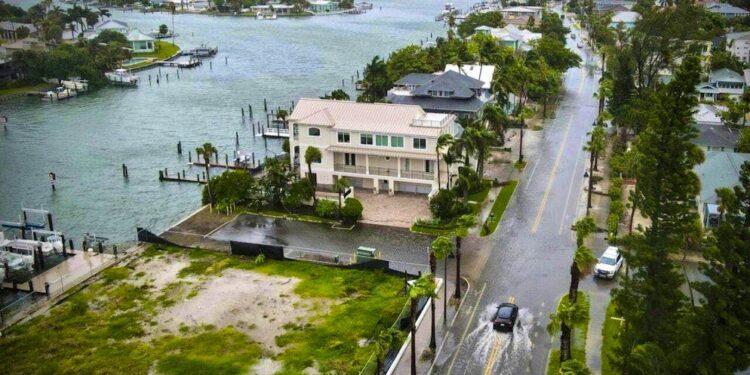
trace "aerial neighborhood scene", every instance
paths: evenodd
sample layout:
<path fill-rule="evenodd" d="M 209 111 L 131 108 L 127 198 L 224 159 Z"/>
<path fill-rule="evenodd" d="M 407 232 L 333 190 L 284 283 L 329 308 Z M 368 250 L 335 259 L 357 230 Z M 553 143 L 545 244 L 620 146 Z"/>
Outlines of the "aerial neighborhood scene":
<path fill-rule="evenodd" d="M 596 375 L 750 374 L 750 1 L 549 0 L 247 0 L 0 0 L 0 374 L 388 374 L 533 374 Z"/>

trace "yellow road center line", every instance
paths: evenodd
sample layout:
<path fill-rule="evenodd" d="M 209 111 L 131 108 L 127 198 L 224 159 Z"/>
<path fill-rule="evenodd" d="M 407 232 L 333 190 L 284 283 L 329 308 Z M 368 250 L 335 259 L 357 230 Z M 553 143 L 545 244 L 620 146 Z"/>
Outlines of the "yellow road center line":
<path fill-rule="evenodd" d="M 485 367 L 483 374 L 487 375 L 491 374 L 494 367 L 494 365 L 500 346 L 501 340 L 499 336 L 496 336 L 495 339 L 492 350 L 489 357 L 488 356 L 488 361 Z"/>
<path fill-rule="evenodd" d="M 543 196 L 541 204 L 538 210 L 536 218 L 531 231 L 532 233 L 536 233 L 540 223 L 544 209 L 546 205 L 555 177 L 563 152 L 567 143 L 569 132 L 573 119 L 572 115 L 566 127 L 566 129 L 564 137 L 556 158 L 555 162 L 551 171 L 548 179 L 548 183 Z"/>
<path fill-rule="evenodd" d="M 582 92 L 584 85 L 585 80 L 582 76 L 578 89 L 577 93 L 579 96 Z"/>
<path fill-rule="evenodd" d="M 509 303 L 515 303 L 515 297 L 511 296 L 509 299 Z"/>

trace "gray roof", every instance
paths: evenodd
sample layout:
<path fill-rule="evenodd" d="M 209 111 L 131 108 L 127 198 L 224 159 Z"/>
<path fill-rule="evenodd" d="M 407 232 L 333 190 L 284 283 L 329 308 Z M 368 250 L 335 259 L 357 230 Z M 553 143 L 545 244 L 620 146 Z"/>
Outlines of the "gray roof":
<path fill-rule="evenodd" d="M 750 31 L 745 31 L 743 32 L 739 32 L 727 33 L 725 37 L 727 41 L 732 41 L 738 39 L 742 39 L 747 37 L 750 36 Z"/>
<path fill-rule="evenodd" d="M 740 74 L 734 71 L 727 68 L 723 68 L 718 70 L 711 72 L 709 76 L 709 82 L 715 82 L 719 81 L 726 82 L 740 82 L 744 83 L 744 77 Z"/>
<path fill-rule="evenodd" d="M 719 188 L 731 188 L 739 183 L 739 173 L 741 165 L 745 162 L 750 162 L 750 154 L 718 151 L 710 151 L 706 153 L 705 161 L 693 169 L 701 181 L 701 187 L 700 198 L 702 203 L 716 203 L 718 201 L 715 190 Z"/>
<path fill-rule="evenodd" d="M 435 97 L 400 95 L 395 95 L 391 94 L 387 98 L 389 102 L 396 104 L 417 105 L 427 112 L 454 113 L 476 113 L 480 111 L 484 104 L 482 101 L 475 97 L 466 99 Z"/>
<path fill-rule="evenodd" d="M 695 138 L 694 143 L 701 146 L 720 147 L 727 148 L 731 150 L 735 148 L 739 136 L 739 132 L 731 129 L 730 127 L 723 125 L 696 125 L 696 127 L 699 131 L 699 135 Z"/>
<path fill-rule="evenodd" d="M 462 98 L 467 99 L 475 96 L 474 90 L 481 90 L 484 83 L 481 81 L 453 71 L 448 71 L 436 76 L 429 81 L 420 85 L 412 93 L 417 96 L 431 96 L 430 91 L 453 91 L 452 98 Z"/>
<path fill-rule="evenodd" d="M 714 3 L 712 4 L 705 4 L 705 8 L 711 12 L 723 14 L 750 14 L 747 10 L 743 9 L 727 3 Z"/>
<path fill-rule="evenodd" d="M 400 79 L 393 84 L 398 85 L 421 85 L 428 82 L 436 76 L 435 74 L 427 73 L 410 73 Z"/>

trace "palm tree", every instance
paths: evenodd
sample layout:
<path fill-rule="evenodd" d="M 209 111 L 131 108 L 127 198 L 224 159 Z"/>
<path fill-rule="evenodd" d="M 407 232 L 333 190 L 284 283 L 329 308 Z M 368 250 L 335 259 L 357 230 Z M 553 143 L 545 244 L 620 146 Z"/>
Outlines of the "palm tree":
<path fill-rule="evenodd" d="M 345 190 L 351 186 L 351 185 L 347 178 L 342 176 L 342 177 L 337 178 L 337 179 L 334 184 L 334 189 L 338 194 L 338 204 L 339 218 L 342 206 L 342 196 Z"/>
<path fill-rule="evenodd" d="M 458 163 L 460 160 L 460 156 L 455 153 L 450 147 L 444 156 L 443 154 L 443 160 L 447 167 L 447 175 L 448 173 L 446 184 L 446 189 L 450 189 L 450 184 L 451 180 L 450 169 L 451 165 Z"/>
<path fill-rule="evenodd" d="M 482 111 L 482 121 L 488 129 L 494 131 L 499 145 L 503 146 L 505 139 L 504 140 L 505 127 L 508 120 L 504 111 L 496 104 L 492 103 L 488 103 Z"/>
<path fill-rule="evenodd" d="M 606 145 L 606 136 L 604 132 L 604 128 L 600 126 L 595 126 L 593 130 L 590 132 L 591 138 L 584 146 L 584 150 L 589 152 L 590 154 L 589 182 L 588 186 L 587 209 L 586 214 L 588 215 L 592 206 L 591 201 L 593 186 L 593 173 L 595 170 L 595 162 L 598 153 L 604 149 Z"/>
<path fill-rule="evenodd" d="M 583 246 L 579 246 L 574 255 L 573 261 L 570 268 L 571 281 L 570 282 L 568 298 L 572 303 L 576 303 L 577 297 L 577 293 L 580 280 L 581 277 L 589 273 L 597 260 L 590 248 Z"/>
<path fill-rule="evenodd" d="M 598 113 L 601 114 L 604 109 L 606 98 L 612 97 L 614 86 L 614 80 L 604 77 L 599 79 L 599 85 L 598 90 L 594 93 L 594 97 L 598 99 Z"/>
<path fill-rule="evenodd" d="M 313 193 L 314 205 L 316 201 L 315 192 L 315 188 L 318 182 L 313 177 L 311 166 L 312 162 L 318 162 L 322 159 L 322 154 L 320 150 L 313 146 L 309 146 L 305 152 L 304 158 L 306 163 L 308 167 L 308 171 L 307 176 L 313 188 Z"/>
<path fill-rule="evenodd" d="M 381 331 L 375 340 L 376 354 L 376 374 L 379 375 L 383 372 L 383 364 L 386 355 L 390 349 L 399 345 L 403 339 L 401 331 L 395 327 L 391 327 L 388 329 Z"/>
<path fill-rule="evenodd" d="M 459 124 L 463 127 L 464 131 L 460 138 L 456 138 L 452 144 L 452 150 L 461 157 L 463 158 L 464 165 L 469 166 L 470 162 L 470 156 L 474 155 L 475 149 L 474 138 L 468 137 L 466 135 L 467 130 L 473 128 L 478 128 L 481 124 L 476 118 L 465 117 L 458 120 Z"/>
<path fill-rule="evenodd" d="M 210 143 L 205 143 L 200 147 L 196 148 L 196 156 L 198 157 L 202 156 L 204 160 L 205 164 L 206 178 L 207 186 L 209 197 L 209 203 L 213 206 L 214 202 L 214 198 L 212 194 L 211 188 L 210 177 L 210 171 L 209 167 L 211 156 L 217 152 L 217 149 Z"/>
<path fill-rule="evenodd" d="M 415 281 L 409 290 L 410 310 L 411 356 L 411 374 L 416 375 L 416 311 L 418 301 L 422 298 L 431 298 L 436 296 L 435 289 L 435 283 L 431 274 L 425 274 Z"/>
<path fill-rule="evenodd" d="M 557 311 L 550 315 L 550 321 L 547 328 L 551 336 L 561 332 L 560 343 L 560 363 L 563 363 L 572 358 L 571 347 L 572 349 L 572 337 L 571 333 L 572 327 L 585 321 L 586 311 L 580 307 L 582 305 L 575 304 L 564 297 L 558 307 Z"/>
<path fill-rule="evenodd" d="M 456 277 L 455 298 L 460 300 L 461 296 L 460 270 L 461 254 L 461 239 L 467 237 L 469 233 L 469 229 L 475 225 L 475 217 L 472 215 L 462 215 L 457 222 L 458 225 L 455 231 L 456 237 L 455 237 Z"/>
<path fill-rule="evenodd" d="M 477 127 L 466 128 L 461 138 L 466 138 L 467 142 L 470 146 L 477 159 L 476 171 L 481 180 L 483 177 L 485 160 L 488 156 L 490 151 L 490 146 L 494 144 L 496 138 L 493 132 L 482 126 Z"/>
<path fill-rule="evenodd" d="M 445 148 L 450 146 L 454 140 L 453 135 L 445 133 L 439 136 L 436 146 L 435 150 L 437 159 L 437 168 L 436 166 L 437 172 L 438 186 L 439 188 L 441 180 L 440 173 L 440 158 L 441 150 Z M 447 173 L 450 173 L 449 167 L 448 165 Z"/>
<path fill-rule="evenodd" d="M 596 224 L 593 218 L 589 216 L 587 216 L 574 223 L 573 228 L 576 233 L 576 241 L 577 247 L 583 246 L 585 239 L 597 229 Z"/>
<path fill-rule="evenodd" d="M 591 370 L 587 368 L 585 364 L 575 359 L 571 359 L 561 364 L 560 371 L 560 375 L 590 375 L 592 374 Z"/>
<path fill-rule="evenodd" d="M 103 17 L 111 18 L 111 14 L 109 10 L 105 8 L 99 8 L 99 13 L 101 18 L 103 19 Z M 168 4 L 167 2 L 167 7 L 172 10 L 173 13 L 174 9 L 174 3 L 170 2 Z"/>
<path fill-rule="evenodd" d="M 455 248 L 453 243 L 449 237 L 445 236 L 439 236 L 433 241 L 431 246 L 430 261 L 431 272 L 434 276 L 436 272 L 435 267 L 436 269 L 435 260 L 444 260 L 444 285 L 443 314 L 444 312 L 443 322 L 445 325 L 447 318 L 447 259 L 449 254 L 453 253 Z M 434 302 L 433 304 L 433 314 L 432 318 L 433 322 L 431 344 L 431 348 L 433 348 L 435 330 L 434 323 L 435 318 L 434 315 Z"/>

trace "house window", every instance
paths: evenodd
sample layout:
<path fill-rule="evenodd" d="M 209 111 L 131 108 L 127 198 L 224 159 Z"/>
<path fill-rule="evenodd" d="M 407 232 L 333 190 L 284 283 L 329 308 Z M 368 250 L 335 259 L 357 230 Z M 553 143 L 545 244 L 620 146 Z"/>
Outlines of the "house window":
<path fill-rule="evenodd" d="M 396 147 L 403 148 L 404 146 L 404 138 L 400 136 L 392 136 L 391 139 L 391 147 Z"/>
<path fill-rule="evenodd" d="M 432 164 L 430 160 L 425 160 L 425 172 L 430 173 L 432 172 Z"/>
<path fill-rule="evenodd" d="M 338 142 L 341 143 L 349 143 L 350 141 L 350 134 L 346 132 L 338 132 Z"/>
<path fill-rule="evenodd" d="M 350 153 L 345 153 L 345 165 L 350 166 L 356 166 L 356 154 Z"/>
<path fill-rule="evenodd" d="M 320 130 L 321 129 L 312 127 L 308 129 L 308 135 L 311 136 L 320 136 Z"/>
<path fill-rule="evenodd" d="M 360 139 L 360 143 L 363 145 L 372 145 L 373 143 L 373 138 L 372 134 L 361 134 Z"/>
<path fill-rule="evenodd" d="M 413 148 L 416 149 L 426 149 L 426 139 L 422 138 L 414 138 L 413 141 Z"/>
<path fill-rule="evenodd" d="M 376 135 L 376 145 L 379 146 L 388 146 L 388 136 L 384 135 Z"/>

